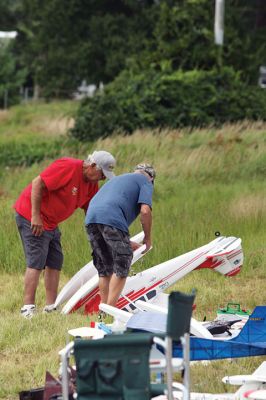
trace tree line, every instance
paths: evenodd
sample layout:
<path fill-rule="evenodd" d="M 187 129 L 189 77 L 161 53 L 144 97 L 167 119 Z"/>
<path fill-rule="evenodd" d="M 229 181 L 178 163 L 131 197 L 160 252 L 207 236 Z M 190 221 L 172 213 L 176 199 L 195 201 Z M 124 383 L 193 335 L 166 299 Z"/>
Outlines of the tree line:
<path fill-rule="evenodd" d="M 0 0 L 0 30 L 17 30 L 18 36 L 6 46 L 0 46 L 0 75 L 1 79 L 0 88 L 10 85 L 10 79 L 17 80 L 17 86 L 25 85 L 39 87 L 42 96 L 47 98 L 60 97 L 69 97 L 83 80 L 97 85 L 101 82 L 107 85 L 113 82 L 126 72 L 127 78 L 147 71 L 148 76 L 151 70 L 166 74 L 172 74 L 178 71 L 220 71 L 224 68 L 231 68 L 246 85 L 257 85 L 259 66 L 266 63 L 265 39 L 266 33 L 266 2 L 262 0 L 225 0 L 225 39 L 223 48 L 215 45 L 213 32 L 215 0 L 67 0 Z"/>

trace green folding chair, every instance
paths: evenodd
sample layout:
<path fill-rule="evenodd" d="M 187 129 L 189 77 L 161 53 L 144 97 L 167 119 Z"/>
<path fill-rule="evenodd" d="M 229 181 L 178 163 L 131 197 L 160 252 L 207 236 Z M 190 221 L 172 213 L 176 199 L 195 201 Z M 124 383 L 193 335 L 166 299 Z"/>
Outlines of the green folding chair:
<path fill-rule="evenodd" d="M 193 290 L 192 294 L 186 294 L 179 292 L 172 292 L 169 296 L 168 308 L 167 325 L 165 342 L 166 346 L 167 381 L 168 400 L 173 400 L 173 392 L 172 394 L 173 380 L 172 356 L 173 350 L 173 341 L 180 341 L 183 349 L 183 356 L 184 378 L 183 377 L 184 393 L 183 400 L 189 400 L 190 396 L 190 324 L 195 296 L 195 290 Z"/>
<path fill-rule="evenodd" d="M 173 385 L 172 351 L 173 341 L 181 341 L 183 348 L 183 359 L 179 366 L 185 370 L 183 384 L 177 384 L 177 388 L 182 390 L 184 399 L 189 400 L 189 334 L 193 303 L 195 295 L 188 295 L 178 292 L 172 292 L 169 297 L 169 302 L 166 335 L 158 337 L 151 333 L 130 333 L 115 335 L 108 335 L 104 339 L 94 340 L 77 339 L 73 344 L 69 344 L 60 352 L 62 363 L 62 379 L 63 399 L 68 400 L 69 387 L 68 380 L 68 363 L 69 355 L 73 350 L 76 364 L 76 387 L 78 400 L 149 400 L 153 397 L 166 393 L 168 399 L 173 400 Z M 151 384 L 150 355 L 151 347 L 155 342 L 165 349 L 167 380 L 167 385 Z"/>
<path fill-rule="evenodd" d="M 131 334 L 121 334 L 108 336 L 101 340 L 76 340 L 74 346 L 74 356 L 76 361 L 77 381 L 76 379 L 77 387 L 78 400 L 150 400 L 153 395 L 158 394 L 163 394 L 164 387 L 161 385 L 158 387 L 152 387 L 150 383 L 150 376 L 149 361 L 150 351 L 153 341 L 153 334 L 133 333 Z"/>

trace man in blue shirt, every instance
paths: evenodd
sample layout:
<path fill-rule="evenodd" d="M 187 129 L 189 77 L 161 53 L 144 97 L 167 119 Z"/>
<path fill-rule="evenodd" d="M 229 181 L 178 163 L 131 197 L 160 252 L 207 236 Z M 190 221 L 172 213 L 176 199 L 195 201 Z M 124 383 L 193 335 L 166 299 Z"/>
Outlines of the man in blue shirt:
<path fill-rule="evenodd" d="M 92 254 L 94 263 L 99 275 L 99 286 L 101 301 L 110 305 L 115 306 L 120 295 L 124 287 L 128 274 L 133 256 L 133 251 L 140 245 L 130 241 L 128 228 L 140 213 L 140 219 L 144 233 L 144 238 L 143 242 L 146 246 L 146 252 L 151 246 L 152 206 L 153 183 L 155 178 L 155 171 L 151 165 L 147 164 L 140 164 L 135 167 L 134 172 L 121 175 L 113 178 L 103 186 L 90 202 L 86 216 L 85 223 L 92 249 Z"/>

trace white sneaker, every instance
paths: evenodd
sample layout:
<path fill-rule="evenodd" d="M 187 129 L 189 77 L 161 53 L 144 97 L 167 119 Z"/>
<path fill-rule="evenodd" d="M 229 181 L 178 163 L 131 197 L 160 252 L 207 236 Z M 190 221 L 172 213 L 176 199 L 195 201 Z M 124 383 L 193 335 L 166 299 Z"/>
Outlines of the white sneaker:
<path fill-rule="evenodd" d="M 36 311 L 36 306 L 33 304 L 28 304 L 30 305 L 25 305 L 21 308 L 20 312 L 21 316 L 22 316 L 27 319 L 31 319 L 33 317 L 37 310 Z"/>
<path fill-rule="evenodd" d="M 54 311 L 56 311 L 56 307 L 54 307 L 54 304 L 49 304 L 51 305 L 46 305 L 43 309 L 43 313 L 50 313 Z"/>

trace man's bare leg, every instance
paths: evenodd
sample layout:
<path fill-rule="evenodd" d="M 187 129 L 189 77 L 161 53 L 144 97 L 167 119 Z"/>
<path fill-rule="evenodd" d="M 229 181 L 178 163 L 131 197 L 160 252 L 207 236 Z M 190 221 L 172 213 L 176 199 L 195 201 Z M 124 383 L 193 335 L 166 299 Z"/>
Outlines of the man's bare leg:
<path fill-rule="evenodd" d="M 35 304 L 35 296 L 37 288 L 39 282 L 39 278 L 42 271 L 40 270 L 35 269 L 27 267 L 24 279 L 24 305 L 33 304 Z"/>
<path fill-rule="evenodd" d="M 109 285 L 111 277 L 112 276 L 109 276 L 105 277 L 99 277 L 99 288 L 101 300 L 102 303 L 107 303 L 109 291 Z"/>
<path fill-rule="evenodd" d="M 55 269 L 50 268 L 46 266 L 44 274 L 45 287 L 46 291 L 46 304 L 49 305 L 54 304 L 55 300 L 56 300 L 59 282 L 60 275 L 60 271 Z"/>
<path fill-rule="evenodd" d="M 126 280 L 126 276 L 125 278 L 120 277 L 115 274 L 113 274 L 110 281 L 109 287 L 109 291 L 107 303 L 108 305 L 115 306 L 123 289 L 125 285 Z"/>

